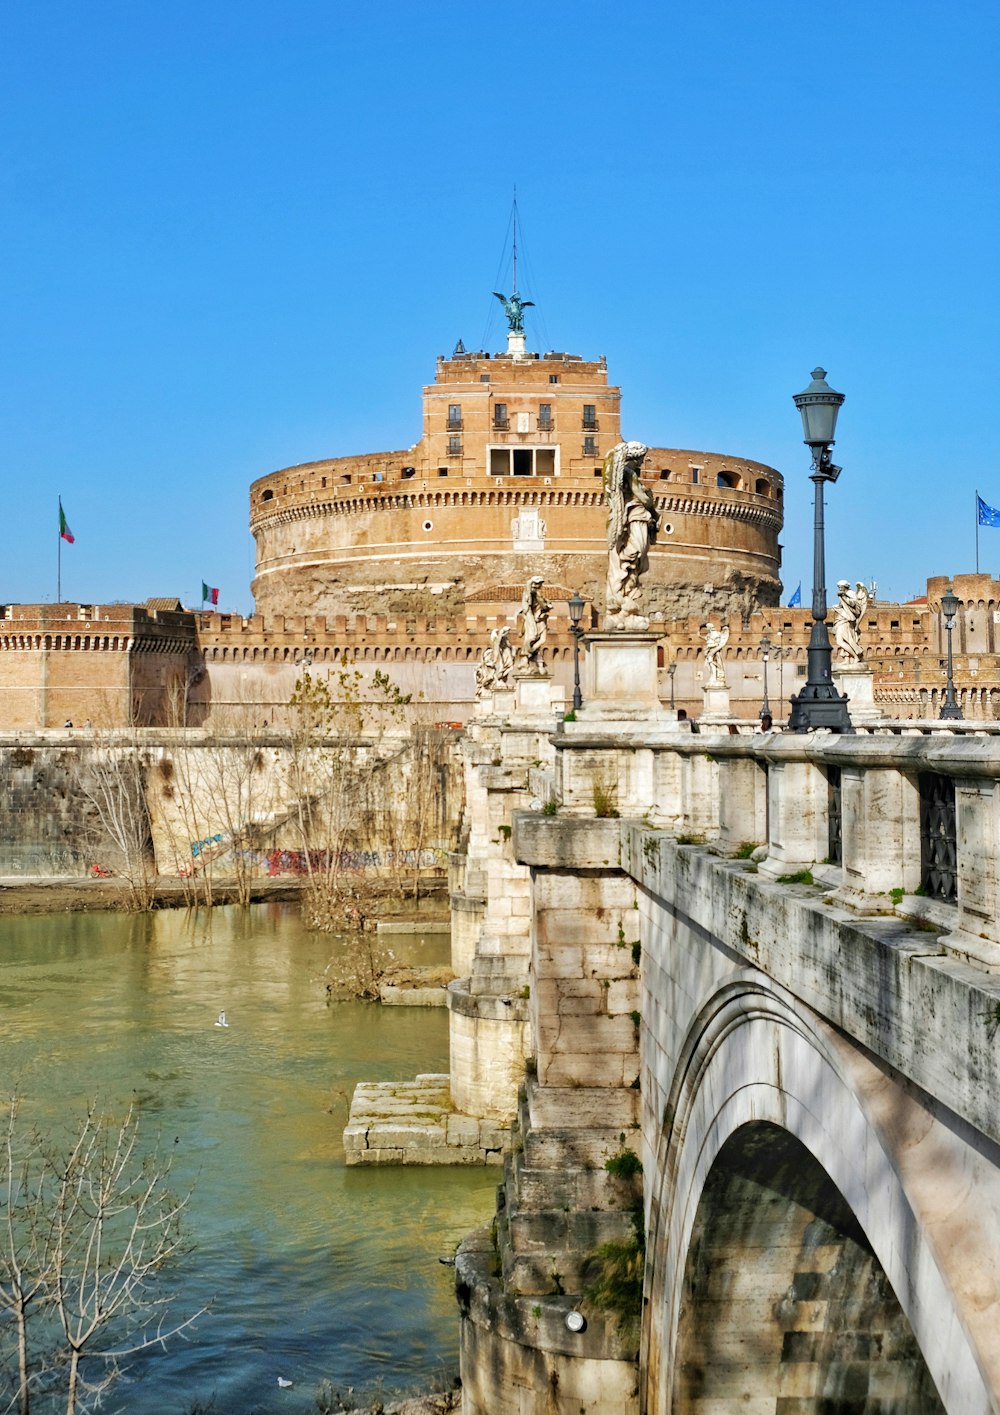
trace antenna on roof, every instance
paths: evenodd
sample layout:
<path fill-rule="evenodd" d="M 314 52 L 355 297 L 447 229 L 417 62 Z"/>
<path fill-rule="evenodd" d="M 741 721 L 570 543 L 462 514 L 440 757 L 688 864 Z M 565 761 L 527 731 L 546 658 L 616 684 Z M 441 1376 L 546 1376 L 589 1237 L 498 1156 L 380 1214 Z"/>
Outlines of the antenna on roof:
<path fill-rule="evenodd" d="M 513 189 L 513 293 L 517 295 L 517 209 L 516 182 Z"/>

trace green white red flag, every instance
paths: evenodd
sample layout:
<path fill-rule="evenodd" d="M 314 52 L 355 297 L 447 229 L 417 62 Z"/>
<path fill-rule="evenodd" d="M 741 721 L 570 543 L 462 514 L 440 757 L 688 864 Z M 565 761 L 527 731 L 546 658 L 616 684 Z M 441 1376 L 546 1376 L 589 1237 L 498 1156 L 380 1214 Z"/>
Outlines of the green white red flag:
<path fill-rule="evenodd" d="M 218 606 L 220 589 L 217 587 L 212 587 L 203 581 L 202 584 L 202 603 L 210 603 L 214 606 Z"/>
<path fill-rule="evenodd" d="M 61 498 L 59 498 L 59 534 L 61 538 L 71 544 L 76 540 L 68 524 L 61 502 Z"/>

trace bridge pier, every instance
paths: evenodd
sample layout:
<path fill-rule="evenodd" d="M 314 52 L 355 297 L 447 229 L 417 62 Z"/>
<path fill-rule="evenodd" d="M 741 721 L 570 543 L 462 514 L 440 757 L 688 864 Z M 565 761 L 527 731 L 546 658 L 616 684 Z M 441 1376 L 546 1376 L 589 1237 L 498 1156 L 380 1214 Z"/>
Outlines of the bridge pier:
<path fill-rule="evenodd" d="M 552 798 L 564 802 L 557 817 L 514 812 L 512 854 L 530 873 L 528 1047 L 531 1063 L 493 1233 L 458 1258 L 467 1414 L 713 1415 L 734 1410 L 781 1415 L 820 1410 L 833 1415 L 983 1415 L 1000 1413 L 1000 966 L 996 961 L 999 748 L 988 740 L 875 737 L 785 739 L 609 731 L 576 723 L 576 733 L 556 734 Z M 646 1253 L 638 1372 L 624 1315 L 598 1305 L 594 1258 L 609 1239 L 625 1245 L 628 1195 L 614 1189 L 606 1162 L 617 1153 L 639 1151 Z M 625 819 L 594 816 L 596 801 L 617 799 Z M 583 1313 L 584 1332 L 568 1335 L 567 1308 Z M 626 1095 L 639 1104 L 637 1132 L 621 1108 Z M 760 868 L 744 856 L 749 842 L 767 855 Z M 938 894 L 912 894 L 924 878 Z"/>

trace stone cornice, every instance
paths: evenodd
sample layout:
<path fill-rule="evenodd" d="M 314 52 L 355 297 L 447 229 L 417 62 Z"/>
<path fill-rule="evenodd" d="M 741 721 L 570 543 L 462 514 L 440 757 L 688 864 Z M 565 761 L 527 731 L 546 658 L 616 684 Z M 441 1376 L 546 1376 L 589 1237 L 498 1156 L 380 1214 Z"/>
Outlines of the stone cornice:
<path fill-rule="evenodd" d="M 501 486 L 383 491 L 377 485 L 347 497 L 330 498 L 285 507 L 270 514 L 255 512 L 250 525 L 254 533 L 319 517 L 348 517 L 374 512 L 437 510 L 443 508 L 506 506 L 516 509 L 521 506 L 555 507 L 566 506 L 596 508 L 604 503 L 604 494 L 600 489 L 519 484 Z M 783 522 L 780 504 L 752 493 L 728 491 L 716 497 L 667 494 L 653 496 L 662 514 L 724 518 L 758 525 L 779 532 Z"/>

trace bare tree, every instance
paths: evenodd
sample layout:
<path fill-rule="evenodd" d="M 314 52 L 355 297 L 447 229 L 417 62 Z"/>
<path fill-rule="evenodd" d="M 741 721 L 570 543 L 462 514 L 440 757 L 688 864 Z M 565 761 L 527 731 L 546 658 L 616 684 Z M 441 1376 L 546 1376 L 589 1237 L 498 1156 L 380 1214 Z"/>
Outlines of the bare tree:
<path fill-rule="evenodd" d="M 29 1415 L 33 1404 L 74 1415 L 94 1409 L 118 1376 L 122 1361 L 186 1331 L 205 1309 L 177 1323 L 169 1319 L 174 1294 L 161 1288 L 155 1276 L 182 1253 L 180 1220 L 189 1198 L 173 1196 L 168 1189 L 169 1163 L 141 1154 L 136 1117 L 130 1108 L 118 1122 L 90 1107 L 67 1151 L 57 1154 L 34 1132 L 23 1137 L 18 1124 L 20 1104 L 17 1096 L 10 1101 L 3 1165 L 4 1222 L 0 1235 L 0 1311 L 13 1319 L 0 1325 L 0 1345 L 8 1374 L 6 1411 Z"/>
<path fill-rule="evenodd" d="M 147 910 L 153 905 L 154 891 L 151 875 L 151 832 L 145 785 L 145 763 L 135 726 L 121 729 L 96 729 L 82 756 L 81 793 L 90 806 L 103 843 L 110 845 L 114 855 L 113 864 L 128 888 L 123 903 L 134 910 Z"/>
<path fill-rule="evenodd" d="M 289 792 L 292 816 L 298 828 L 307 879 L 302 915 L 311 927 L 328 930 L 362 925 L 370 908 L 366 862 L 374 863 L 379 798 L 391 788 L 386 759 L 399 744 L 388 736 L 400 724 L 401 710 L 409 701 L 389 676 L 377 670 L 368 686 L 369 697 L 362 697 L 363 675 L 341 664 L 329 680 L 312 675 L 307 668 L 297 680 L 290 704 Z"/>

